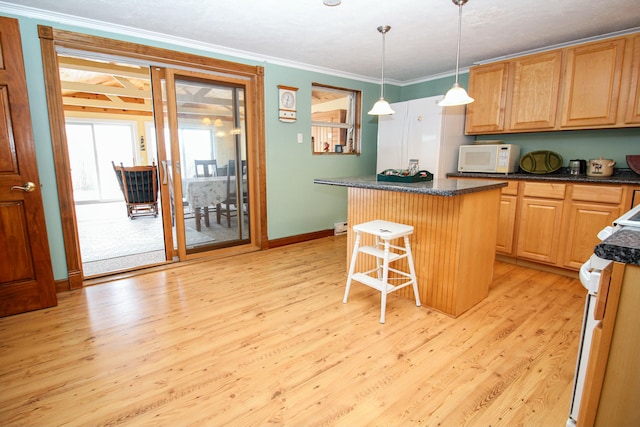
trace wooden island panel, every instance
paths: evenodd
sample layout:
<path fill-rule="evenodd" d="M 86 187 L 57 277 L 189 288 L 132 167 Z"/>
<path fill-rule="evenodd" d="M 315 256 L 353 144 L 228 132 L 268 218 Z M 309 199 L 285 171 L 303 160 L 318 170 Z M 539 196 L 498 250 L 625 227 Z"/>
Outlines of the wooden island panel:
<path fill-rule="evenodd" d="M 486 297 L 493 273 L 501 192 L 500 188 L 448 197 L 398 191 L 390 191 L 353 187 L 348 188 L 348 224 L 351 226 L 376 219 L 381 219 L 415 226 L 411 242 L 421 301 L 424 305 L 455 317 L 460 315 Z M 356 271 L 373 268 L 375 264 L 373 257 L 359 256 Z M 348 233 L 347 263 L 348 267 L 356 235 L 350 226 Z M 407 298 L 414 299 L 411 287 L 407 287 L 396 292 Z M 363 245 L 373 244 L 373 236 L 363 235 Z M 402 269 L 407 269 L 406 260 L 400 260 L 396 265 Z"/>

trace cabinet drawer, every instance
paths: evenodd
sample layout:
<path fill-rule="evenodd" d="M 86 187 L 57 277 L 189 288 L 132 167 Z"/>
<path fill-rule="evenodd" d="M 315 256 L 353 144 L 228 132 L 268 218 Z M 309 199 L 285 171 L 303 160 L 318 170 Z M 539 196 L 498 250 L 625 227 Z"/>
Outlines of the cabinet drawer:
<path fill-rule="evenodd" d="M 574 184 L 573 187 L 572 200 L 603 203 L 618 204 L 622 203 L 623 193 L 623 187 L 614 187 L 591 185 Z"/>
<path fill-rule="evenodd" d="M 525 182 L 523 186 L 523 195 L 526 197 L 534 197 L 550 199 L 564 199 L 565 197 L 566 184 L 552 183 Z"/>
<path fill-rule="evenodd" d="M 507 187 L 503 187 L 501 191 L 503 195 L 517 195 L 518 191 L 518 181 L 506 181 L 508 182 L 508 186 Z"/>

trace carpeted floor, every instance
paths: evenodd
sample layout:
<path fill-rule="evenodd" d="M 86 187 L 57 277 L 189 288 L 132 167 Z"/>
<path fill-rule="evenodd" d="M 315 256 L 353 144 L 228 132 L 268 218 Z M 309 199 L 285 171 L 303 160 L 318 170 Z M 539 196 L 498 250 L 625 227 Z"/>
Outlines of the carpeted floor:
<path fill-rule="evenodd" d="M 143 216 L 130 220 L 127 216 L 124 203 L 106 203 L 102 204 L 78 205 L 76 210 L 81 251 L 83 262 L 87 262 L 153 251 L 164 250 L 163 230 L 161 217 Z"/>
<path fill-rule="evenodd" d="M 133 219 L 128 218 L 124 202 L 76 205 L 79 238 L 85 277 L 107 274 L 163 262 L 165 258 L 162 217 L 140 216 Z M 185 228 L 187 247 L 191 247 L 237 239 L 237 223 L 234 217 L 231 228 L 215 224 L 215 214 L 211 214 L 211 223 L 209 228 L 203 226 L 200 232 L 196 231 L 193 215 L 187 215 L 185 219 Z"/>

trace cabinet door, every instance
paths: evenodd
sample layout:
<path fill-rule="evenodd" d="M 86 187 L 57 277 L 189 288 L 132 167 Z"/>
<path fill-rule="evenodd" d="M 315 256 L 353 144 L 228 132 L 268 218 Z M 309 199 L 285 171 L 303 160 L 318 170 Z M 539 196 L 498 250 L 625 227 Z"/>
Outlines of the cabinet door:
<path fill-rule="evenodd" d="M 474 98 L 475 102 L 467 105 L 466 128 L 466 134 L 489 133 L 504 131 L 505 125 L 505 113 L 509 63 L 507 62 L 500 62 L 491 64 L 472 67 L 469 73 L 469 95 Z"/>
<path fill-rule="evenodd" d="M 563 95 L 561 127 L 583 127 L 615 124 L 619 97 L 625 41 L 624 37 L 602 42 L 591 43 L 566 49 L 566 62 Z"/>
<path fill-rule="evenodd" d="M 515 222 L 517 203 L 517 196 L 502 194 L 501 199 L 496 247 L 497 252 L 508 255 L 513 254 L 513 246 L 515 226 Z"/>
<path fill-rule="evenodd" d="M 562 239 L 564 246 L 564 256 L 563 265 L 570 268 L 579 269 L 582 264 L 593 254 L 594 247 L 600 242 L 596 234 L 611 223 L 622 214 L 618 205 L 600 205 L 585 203 L 573 203 L 569 208 L 567 229 L 566 234 Z"/>
<path fill-rule="evenodd" d="M 555 264 L 557 260 L 563 205 L 563 200 L 554 200 L 530 198 L 523 198 L 520 207 L 520 220 L 518 230 L 517 256 L 537 261 Z"/>
<path fill-rule="evenodd" d="M 562 51 L 558 51 L 528 56 L 513 60 L 513 84 L 511 109 L 509 125 L 509 130 L 525 130 L 550 129 L 555 128 L 562 60 Z"/>
<path fill-rule="evenodd" d="M 631 82 L 627 107 L 626 112 L 625 122 L 631 124 L 636 124 L 640 123 L 640 35 L 636 35 L 631 38 L 631 42 L 633 43 L 632 65 L 631 72 Z"/>

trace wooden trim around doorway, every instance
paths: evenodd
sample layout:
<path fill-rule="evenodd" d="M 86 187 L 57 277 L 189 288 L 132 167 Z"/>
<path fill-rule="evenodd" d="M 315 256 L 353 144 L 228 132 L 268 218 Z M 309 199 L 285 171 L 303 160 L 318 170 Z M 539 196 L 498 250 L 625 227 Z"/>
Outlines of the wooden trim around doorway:
<path fill-rule="evenodd" d="M 150 66 L 155 65 L 185 68 L 217 74 L 241 76 L 248 79 L 247 84 L 252 86 L 255 94 L 255 102 L 247 107 L 247 113 L 254 116 L 254 125 L 251 130 L 256 141 L 251 153 L 255 191 L 256 220 L 255 235 L 253 240 L 254 250 L 268 249 L 266 202 L 266 175 L 264 115 L 264 68 L 206 57 L 187 53 L 62 30 L 40 25 L 38 31 L 41 45 L 44 77 L 58 193 L 68 275 L 68 284 L 69 290 L 81 288 L 83 284 L 83 277 L 80 251 L 65 128 L 65 119 L 59 75 L 57 52 L 59 48 L 94 55 L 106 55 L 146 62 Z M 58 290 L 65 287 L 62 283 L 57 286 Z"/>

